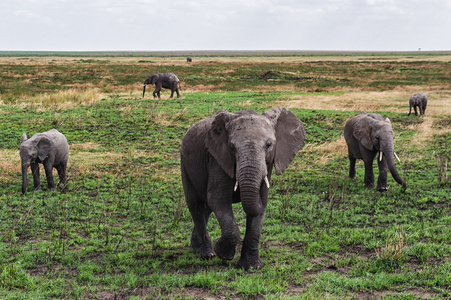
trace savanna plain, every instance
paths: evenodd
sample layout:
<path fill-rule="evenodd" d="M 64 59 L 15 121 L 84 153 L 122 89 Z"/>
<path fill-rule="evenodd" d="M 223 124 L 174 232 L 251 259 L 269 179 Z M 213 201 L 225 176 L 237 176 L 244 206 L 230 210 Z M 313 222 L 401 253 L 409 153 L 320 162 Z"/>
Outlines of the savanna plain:
<path fill-rule="evenodd" d="M 116 53 L 112 54 L 42 53 L 0 53 L 0 299 L 384 299 L 451 299 L 451 53 L 426 52 L 406 53 L 203 53 L 192 54 L 193 62 L 188 64 L 184 53 Z M 264 266 L 260 269 L 247 271 L 237 268 L 240 248 L 232 261 L 204 260 L 188 246 L 193 223 L 184 199 L 180 175 L 180 140 L 191 125 L 219 110 L 237 111 L 251 108 L 260 113 L 279 106 L 288 107 L 303 122 L 307 132 L 306 143 L 284 174 L 272 177 L 268 208 L 260 243 L 260 253 Z M 358 161 L 356 182 L 348 178 L 347 148 L 343 136 L 344 122 L 361 111 L 375 112 L 391 119 L 395 135 L 395 149 L 402 162 L 397 162 L 397 170 L 408 185 L 405 191 L 388 175 L 388 192 L 363 188 L 363 162 Z M 30 135 L 55 128 L 67 137 L 70 147 L 67 188 L 50 192 L 41 166 L 42 192 L 33 193 L 31 175 L 27 194 L 22 195 L 19 149 L 22 132 Z M 146 76 L 157 72 L 174 72 L 181 81 L 182 99 L 168 99 L 170 92 L 163 89 L 161 99 L 153 99 L 150 85 L 143 99 L 142 84 Z M 425 116 L 407 116 L 409 96 L 419 92 L 427 94 L 429 101 Z M 244 238 L 245 216 L 240 203 L 232 206 Z M 208 226 L 213 241 L 221 235 L 216 217 L 212 216 Z M 379 172 L 374 161 L 376 179 Z"/>

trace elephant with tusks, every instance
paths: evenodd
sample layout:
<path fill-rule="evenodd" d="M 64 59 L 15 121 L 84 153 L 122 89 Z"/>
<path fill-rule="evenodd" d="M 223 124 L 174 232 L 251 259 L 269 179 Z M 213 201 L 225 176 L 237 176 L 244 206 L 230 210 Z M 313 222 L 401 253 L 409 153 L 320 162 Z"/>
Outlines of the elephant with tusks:
<path fill-rule="evenodd" d="M 306 132 L 302 123 L 293 112 L 285 108 L 275 108 L 260 115 L 252 110 L 242 111 L 235 113 L 221 111 L 196 123 L 186 133 L 181 144 L 181 175 L 186 201 L 194 222 L 194 228 L 191 235 L 191 247 L 200 252 L 201 257 L 207 259 L 217 255 L 220 259 L 229 260 L 234 258 L 236 247 L 240 240 L 240 231 L 234 217 L 232 203 L 241 202 L 246 216 L 246 231 L 238 265 L 245 269 L 262 267 L 262 262 L 259 256 L 259 242 L 267 205 L 272 169 L 279 175 L 286 169 L 304 143 Z M 214 212 L 221 228 L 222 235 L 213 245 L 207 231 L 207 223 L 212 212 Z"/>
<path fill-rule="evenodd" d="M 354 179 L 356 174 L 355 166 L 357 158 L 364 161 L 365 170 L 364 183 L 367 188 L 374 188 L 373 160 L 377 155 L 377 159 L 379 170 L 379 174 L 377 186 L 377 190 L 384 191 L 388 190 L 387 179 L 387 171 L 388 169 L 396 182 L 402 186 L 403 190 L 407 189 L 406 182 L 401 178 L 396 169 L 394 157 L 399 159 L 394 150 L 394 132 L 389 118 L 384 119 L 380 114 L 362 112 L 358 115 L 353 117 L 346 122 L 344 129 L 344 135 L 348 148 L 348 155 L 350 163 L 349 173 L 349 177 Z"/>

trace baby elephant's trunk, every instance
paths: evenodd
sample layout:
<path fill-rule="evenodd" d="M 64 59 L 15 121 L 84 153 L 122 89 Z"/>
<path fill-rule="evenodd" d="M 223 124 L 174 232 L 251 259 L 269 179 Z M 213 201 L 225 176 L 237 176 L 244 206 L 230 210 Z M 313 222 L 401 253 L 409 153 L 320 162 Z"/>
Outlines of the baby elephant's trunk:
<path fill-rule="evenodd" d="M 146 87 L 146 86 L 144 83 L 143 88 L 143 98 L 145 93 Z"/>

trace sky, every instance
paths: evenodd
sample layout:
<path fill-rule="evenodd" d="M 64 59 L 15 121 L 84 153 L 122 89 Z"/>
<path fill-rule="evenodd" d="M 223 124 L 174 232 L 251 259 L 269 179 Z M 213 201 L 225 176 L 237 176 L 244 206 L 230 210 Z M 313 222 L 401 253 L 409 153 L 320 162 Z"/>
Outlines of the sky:
<path fill-rule="evenodd" d="M 242 50 L 361 51 L 419 51 L 451 50 L 451 0 L 226 0 L 31 0 L 0 0 L 0 51 L 131 51 L 194 50 Z"/>

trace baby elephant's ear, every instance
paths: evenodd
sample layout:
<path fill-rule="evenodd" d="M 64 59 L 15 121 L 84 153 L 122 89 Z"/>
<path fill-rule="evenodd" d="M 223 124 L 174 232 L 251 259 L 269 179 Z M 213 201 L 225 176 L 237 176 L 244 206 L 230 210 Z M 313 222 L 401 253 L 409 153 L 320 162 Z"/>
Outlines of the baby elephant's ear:
<path fill-rule="evenodd" d="M 22 143 L 28 139 L 27 136 L 26 132 L 25 134 L 24 132 L 21 138 L 21 141 Z"/>
<path fill-rule="evenodd" d="M 52 143 L 48 138 L 44 137 L 42 138 L 41 138 L 37 145 L 38 151 L 38 157 L 41 162 L 45 160 L 51 151 Z"/>
<path fill-rule="evenodd" d="M 373 150 L 373 145 L 371 139 L 371 133 L 372 129 L 371 125 L 374 121 L 372 118 L 366 117 L 364 118 L 363 118 L 354 125 L 353 136 L 366 148 L 370 150 Z"/>

